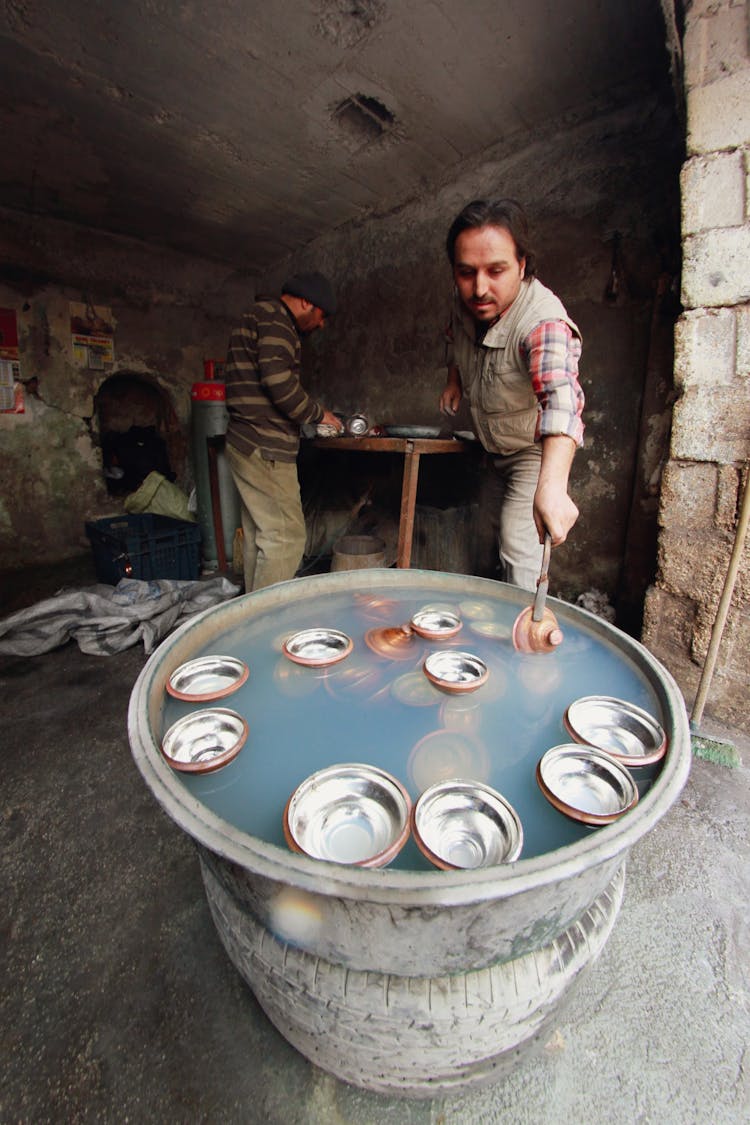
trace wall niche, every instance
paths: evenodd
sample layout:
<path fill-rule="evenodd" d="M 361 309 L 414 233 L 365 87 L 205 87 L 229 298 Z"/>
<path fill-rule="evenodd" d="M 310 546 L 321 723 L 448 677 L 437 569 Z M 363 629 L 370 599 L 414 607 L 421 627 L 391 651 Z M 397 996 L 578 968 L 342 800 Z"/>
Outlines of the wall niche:
<path fill-rule="evenodd" d="M 186 438 L 169 394 L 153 377 L 139 373 L 121 371 L 104 381 L 95 396 L 95 415 L 101 447 L 103 473 L 109 495 L 123 496 L 136 490 L 151 471 L 158 471 L 170 481 L 185 478 L 187 447 Z"/>

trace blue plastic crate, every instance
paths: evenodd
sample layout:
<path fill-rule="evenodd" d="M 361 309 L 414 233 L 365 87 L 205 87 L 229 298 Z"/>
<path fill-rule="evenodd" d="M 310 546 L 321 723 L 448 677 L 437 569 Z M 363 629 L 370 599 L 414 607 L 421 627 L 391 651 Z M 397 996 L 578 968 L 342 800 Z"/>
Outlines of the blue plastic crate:
<path fill-rule="evenodd" d="M 184 580 L 195 580 L 199 577 L 201 532 L 198 524 L 149 513 L 115 516 L 86 522 L 85 529 L 93 549 L 96 573 L 99 581 L 115 585 L 124 577 L 146 580 L 161 578 Z"/>

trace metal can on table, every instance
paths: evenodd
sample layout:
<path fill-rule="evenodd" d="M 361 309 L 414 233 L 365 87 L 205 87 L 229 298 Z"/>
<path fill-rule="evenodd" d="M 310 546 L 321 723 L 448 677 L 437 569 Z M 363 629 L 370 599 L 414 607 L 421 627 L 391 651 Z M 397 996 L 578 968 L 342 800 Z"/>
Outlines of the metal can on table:
<path fill-rule="evenodd" d="M 367 418 L 362 414 L 355 414 L 348 418 L 345 424 L 346 432 L 352 436 L 364 436 L 367 432 L 369 428 L 369 423 Z"/>

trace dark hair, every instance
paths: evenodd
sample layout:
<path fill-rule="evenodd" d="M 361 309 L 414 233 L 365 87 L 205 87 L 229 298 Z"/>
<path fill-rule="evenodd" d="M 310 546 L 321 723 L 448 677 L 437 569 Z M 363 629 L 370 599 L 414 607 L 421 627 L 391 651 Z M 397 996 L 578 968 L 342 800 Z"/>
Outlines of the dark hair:
<path fill-rule="evenodd" d="M 491 226 L 503 228 L 509 233 L 514 242 L 518 259 L 526 258 L 525 277 L 533 277 L 536 269 L 536 256 L 530 244 L 527 218 L 523 207 L 515 199 L 503 198 L 495 200 L 476 200 L 466 205 L 453 221 L 449 230 L 446 241 L 446 249 L 451 265 L 455 264 L 455 246 L 458 236 L 466 230 Z"/>

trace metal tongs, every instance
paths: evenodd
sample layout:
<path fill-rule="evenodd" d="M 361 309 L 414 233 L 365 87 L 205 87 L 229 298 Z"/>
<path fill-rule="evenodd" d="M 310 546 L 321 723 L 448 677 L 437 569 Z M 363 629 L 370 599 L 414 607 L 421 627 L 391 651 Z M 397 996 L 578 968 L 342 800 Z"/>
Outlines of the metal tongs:
<path fill-rule="evenodd" d="M 549 567 L 552 543 L 550 533 L 545 531 L 541 571 L 533 604 L 521 611 L 514 624 L 512 634 L 513 644 L 517 651 L 532 653 L 542 653 L 554 651 L 563 641 L 563 634 L 553 613 L 546 607 L 546 600 L 549 584 Z"/>

